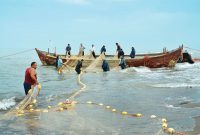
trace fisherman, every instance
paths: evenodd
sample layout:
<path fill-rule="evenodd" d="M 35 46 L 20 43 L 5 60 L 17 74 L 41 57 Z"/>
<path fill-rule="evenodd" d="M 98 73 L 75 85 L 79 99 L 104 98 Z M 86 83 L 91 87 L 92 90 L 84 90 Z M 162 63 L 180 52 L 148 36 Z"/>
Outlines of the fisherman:
<path fill-rule="evenodd" d="M 105 56 L 106 49 L 104 44 L 103 47 L 101 49 L 101 55 L 103 52 Z"/>
<path fill-rule="evenodd" d="M 119 57 L 124 56 L 124 52 L 121 48 L 118 52 L 118 58 L 121 58 Z"/>
<path fill-rule="evenodd" d="M 80 74 L 81 73 L 82 63 L 84 60 L 82 59 L 83 60 L 78 60 L 77 64 L 75 68 L 75 71 L 78 73 L 76 74 Z"/>
<path fill-rule="evenodd" d="M 31 65 L 31 67 L 27 68 L 25 72 L 25 77 L 24 86 L 25 94 L 27 95 L 30 89 L 33 89 L 36 85 L 40 84 L 39 83 L 37 79 L 37 75 L 36 71 L 37 67 L 37 63 L 36 62 L 32 62 Z"/>
<path fill-rule="evenodd" d="M 103 60 L 102 67 L 103 71 L 105 72 L 110 71 L 109 65 L 107 61 L 108 60 L 102 59 Z"/>
<path fill-rule="evenodd" d="M 117 50 L 116 51 L 118 55 L 118 60 L 120 57 L 120 53 L 122 49 L 121 48 L 119 44 L 120 43 L 116 43 Z"/>
<path fill-rule="evenodd" d="M 120 65 L 121 69 L 125 69 L 126 67 L 126 63 L 124 57 L 125 56 L 121 56 L 120 62 L 119 63 L 119 67 Z"/>
<path fill-rule="evenodd" d="M 56 67 L 59 74 L 62 72 L 62 65 L 63 65 L 62 61 L 59 56 L 57 56 L 56 61 Z"/>
<path fill-rule="evenodd" d="M 131 50 L 130 56 L 131 58 L 135 58 L 135 52 L 136 54 L 135 49 L 136 48 L 132 47 L 132 52 Z"/>
<path fill-rule="evenodd" d="M 71 56 L 71 47 L 69 43 L 66 48 L 66 56 Z"/>
<path fill-rule="evenodd" d="M 82 43 L 80 45 L 79 52 L 78 56 L 84 56 L 84 50 L 85 48 Z"/>
<path fill-rule="evenodd" d="M 95 50 L 94 44 L 93 46 L 92 44 L 91 52 L 94 58 L 96 59 Z"/>

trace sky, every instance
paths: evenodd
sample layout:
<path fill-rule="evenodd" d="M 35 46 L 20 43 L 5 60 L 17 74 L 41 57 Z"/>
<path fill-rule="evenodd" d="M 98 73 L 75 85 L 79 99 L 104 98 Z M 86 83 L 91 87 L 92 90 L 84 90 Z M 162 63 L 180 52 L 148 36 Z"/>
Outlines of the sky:
<path fill-rule="evenodd" d="M 66 45 L 69 43 L 71 44 L 73 53 L 78 53 L 78 48 L 82 42 L 88 51 L 90 49 L 92 44 L 94 44 L 96 48 L 96 52 L 99 52 L 102 45 L 106 45 L 107 51 L 111 54 L 115 53 L 116 48 L 115 43 L 118 42 L 126 53 L 130 53 L 131 47 L 134 46 L 137 52 L 157 52 L 162 51 L 163 47 L 167 47 L 169 50 L 177 48 L 179 45 L 183 44 L 195 49 L 200 49 L 200 7 L 200 0 L 0 0 L 0 48 L 3 49 L 9 48 L 14 49 L 22 49 L 37 48 L 45 50 L 50 47 L 50 51 L 54 51 L 54 47 L 56 47 L 59 53 L 64 53 Z"/>

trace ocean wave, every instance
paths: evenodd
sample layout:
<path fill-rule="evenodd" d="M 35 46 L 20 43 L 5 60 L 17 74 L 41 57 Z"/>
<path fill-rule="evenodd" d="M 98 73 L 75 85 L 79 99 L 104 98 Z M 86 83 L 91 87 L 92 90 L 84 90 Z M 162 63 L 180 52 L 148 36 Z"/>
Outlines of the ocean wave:
<path fill-rule="evenodd" d="M 16 104 L 15 99 L 15 97 L 11 97 L 13 98 L 5 99 L 1 100 L 0 103 L 0 110 L 6 110 L 10 108 Z"/>
<path fill-rule="evenodd" d="M 176 65 L 175 69 L 179 70 L 192 69 L 196 68 L 200 68 L 200 63 L 199 62 L 197 63 L 192 64 L 186 63 L 180 63 Z"/>
<path fill-rule="evenodd" d="M 151 68 L 145 67 L 130 67 L 132 68 L 128 68 L 124 70 L 121 71 L 126 72 L 133 72 L 144 73 L 148 73 L 153 72 L 149 69 Z"/>
<path fill-rule="evenodd" d="M 167 105 L 169 104 L 165 105 L 165 107 L 175 109 L 180 109 L 182 107 L 176 107 L 173 105 Z"/>
<path fill-rule="evenodd" d="M 152 85 L 153 87 L 162 88 L 189 88 L 196 87 L 200 87 L 200 84 L 194 84 L 180 83 L 169 83 L 167 84 L 158 84 Z"/>

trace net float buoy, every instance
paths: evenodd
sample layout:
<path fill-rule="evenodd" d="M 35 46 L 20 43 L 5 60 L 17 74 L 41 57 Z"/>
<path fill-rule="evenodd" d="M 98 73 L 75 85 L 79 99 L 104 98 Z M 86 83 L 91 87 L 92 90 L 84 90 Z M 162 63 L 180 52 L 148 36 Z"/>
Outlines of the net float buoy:
<path fill-rule="evenodd" d="M 37 100 L 35 98 L 32 103 L 35 104 L 37 103 Z"/>
<path fill-rule="evenodd" d="M 167 123 L 167 120 L 164 118 L 162 118 L 162 123 Z"/>
<path fill-rule="evenodd" d="M 92 102 L 91 101 L 87 101 L 87 104 L 92 104 Z"/>
<path fill-rule="evenodd" d="M 162 127 L 164 130 L 167 129 L 168 126 L 167 123 L 163 123 L 162 126 Z"/>
<path fill-rule="evenodd" d="M 110 109 L 111 107 L 110 106 L 106 106 L 106 109 Z"/>
<path fill-rule="evenodd" d="M 137 112 L 136 117 L 142 117 L 142 114 L 138 113 Z"/>
<path fill-rule="evenodd" d="M 103 106 L 103 104 L 101 103 L 98 105 Z"/>
<path fill-rule="evenodd" d="M 116 112 L 116 109 L 112 109 L 112 112 Z"/>
<path fill-rule="evenodd" d="M 40 91 L 41 87 L 40 82 L 37 86 Z"/>
<path fill-rule="evenodd" d="M 175 132 L 176 131 L 172 128 L 168 128 L 167 130 L 169 134 L 174 134 Z"/>
<path fill-rule="evenodd" d="M 35 110 L 33 109 L 28 110 L 31 111 L 31 112 Z"/>
<path fill-rule="evenodd" d="M 128 113 L 124 111 L 120 113 L 123 115 L 127 115 Z"/>
<path fill-rule="evenodd" d="M 63 108 L 59 108 L 59 111 L 63 111 L 64 109 Z"/>
<path fill-rule="evenodd" d="M 63 104 L 63 102 L 59 102 L 58 105 L 58 106 L 62 106 Z"/>
<path fill-rule="evenodd" d="M 25 111 L 21 110 L 17 113 L 20 114 L 24 114 L 24 112 Z"/>
<path fill-rule="evenodd" d="M 158 116 L 153 115 L 151 115 L 150 118 L 154 119 Z"/>

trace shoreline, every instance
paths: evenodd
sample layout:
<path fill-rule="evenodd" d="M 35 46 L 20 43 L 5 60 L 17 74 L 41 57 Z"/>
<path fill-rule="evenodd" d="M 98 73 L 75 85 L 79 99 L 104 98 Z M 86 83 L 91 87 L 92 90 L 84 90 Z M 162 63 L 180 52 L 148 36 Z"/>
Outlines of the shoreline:
<path fill-rule="evenodd" d="M 186 133 L 189 135 L 200 135 L 200 116 L 196 116 L 198 117 L 193 117 L 195 120 L 195 126 L 192 131 L 187 131 Z"/>

